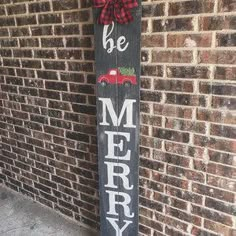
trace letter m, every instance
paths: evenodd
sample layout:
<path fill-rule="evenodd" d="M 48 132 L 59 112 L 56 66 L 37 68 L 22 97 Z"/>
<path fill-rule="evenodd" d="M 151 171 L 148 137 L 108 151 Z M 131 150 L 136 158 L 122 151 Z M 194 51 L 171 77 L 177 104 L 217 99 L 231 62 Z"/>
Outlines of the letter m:
<path fill-rule="evenodd" d="M 127 99 L 125 100 L 123 104 L 122 108 L 118 117 L 114 109 L 111 99 L 107 98 L 99 98 L 99 102 L 100 100 L 102 103 L 102 122 L 100 122 L 100 125 L 107 126 L 105 125 L 110 125 L 107 121 L 107 110 L 109 114 L 110 115 L 113 126 L 120 126 L 122 119 L 126 111 L 126 122 L 123 127 L 134 128 L 137 126 L 133 124 L 133 105 L 136 101 L 137 100 Z"/>

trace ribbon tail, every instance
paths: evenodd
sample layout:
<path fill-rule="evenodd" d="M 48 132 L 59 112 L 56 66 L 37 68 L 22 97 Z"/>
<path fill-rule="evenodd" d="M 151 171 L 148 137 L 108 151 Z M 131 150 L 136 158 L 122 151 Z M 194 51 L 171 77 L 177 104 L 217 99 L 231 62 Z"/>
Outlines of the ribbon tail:
<path fill-rule="evenodd" d="M 100 17 L 98 19 L 98 23 L 101 24 L 107 25 L 112 23 L 114 18 L 113 15 L 114 9 L 113 5 L 112 5 L 108 3 L 103 7 L 103 8 L 101 12 Z"/>
<path fill-rule="evenodd" d="M 133 21 L 133 17 L 129 9 L 126 8 L 120 5 L 118 6 L 116 6 L 114 11 L 114 15 L 116 19 L 117 22 L 121 24 L 126 24 Z"/>

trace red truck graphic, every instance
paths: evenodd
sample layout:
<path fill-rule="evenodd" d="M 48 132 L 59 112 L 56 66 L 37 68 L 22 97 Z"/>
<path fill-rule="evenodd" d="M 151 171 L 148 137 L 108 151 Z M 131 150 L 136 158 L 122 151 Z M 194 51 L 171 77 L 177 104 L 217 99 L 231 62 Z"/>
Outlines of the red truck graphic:
<path fill-rule="evenodd" d="M 119 84 L 132 85 L 130 84 L 136 85 L 137 83 L 136 76 L 134 73 L 134 69 L 124 68 L 120 68 L 116 69 L 110 69 L 107 74 L 102 75 L 98 78 L 98 82 L 100 83 L 104 86 L 108 84 Z M 125 72 L 126 70 L 126 74 L 124 74 Z"/>

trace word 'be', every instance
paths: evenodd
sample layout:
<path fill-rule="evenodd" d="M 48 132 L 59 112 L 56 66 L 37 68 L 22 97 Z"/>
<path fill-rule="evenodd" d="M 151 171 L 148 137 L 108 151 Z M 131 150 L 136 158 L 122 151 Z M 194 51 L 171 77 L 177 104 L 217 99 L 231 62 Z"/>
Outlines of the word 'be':
<path fill-rule="evenodd" d="M 110 36 L 112 33 L 114 29 L 114 22 L 112 22 L 111 28 L 110 25 L 105 25 L 103 31 L 103 47 L 109 54 L 112 53 L 115 48 L 117 48 L 118 51 L 123 52 L 128 48 L 129 44 L 129 42 L 126 42 L 126 38 L 124 36 L 120 36 L 117 40 L 117 44 L 115 45 L 114 39 L 110 38 Z M 110 31 L 109 29 L 110 27 Z"/>

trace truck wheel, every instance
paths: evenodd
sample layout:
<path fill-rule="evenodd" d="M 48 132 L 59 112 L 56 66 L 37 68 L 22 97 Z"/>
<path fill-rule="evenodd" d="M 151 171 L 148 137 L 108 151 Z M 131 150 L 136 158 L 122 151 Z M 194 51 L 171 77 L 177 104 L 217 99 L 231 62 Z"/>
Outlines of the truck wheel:
<path fill-rule="evenodd" d="M 131 82 L 129 81 L 127 81 L 124 83 L 125 87 L 131 87 Z"/>
<path fill-rule="evenodd" d="M 101 84 L 104 88 L 107 84 L 107 83 L 104 79 L 102 82 L 101 80 Z"/>

